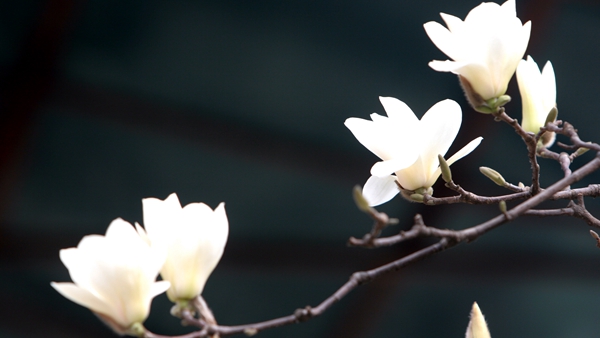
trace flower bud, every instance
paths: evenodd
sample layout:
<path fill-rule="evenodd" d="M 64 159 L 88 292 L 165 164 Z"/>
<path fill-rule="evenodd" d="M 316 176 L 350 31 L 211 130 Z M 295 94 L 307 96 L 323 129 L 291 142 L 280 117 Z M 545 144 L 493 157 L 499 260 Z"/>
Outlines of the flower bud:
<path fill-rule="evenodd" d="M 368 212 L 372 209 L 369 205 L 369 203 L 363 195 L 362 193 L 362 189 L 359 185 L 355 185 L 353 189 L 353 198 L 358 209 L 364 212 Z"/>
<path fill-rule="evenodd" d="M 424 201 L 424 196 L 421 194 L 414 193 L 416 194 L 410 194 L 410 199 L 413 201 L 421 203 Z"/>
<path fill-rule="evenodd" d="M 541 72 L 537 64 L 530 55 L 526 60 L 521 60 L 517 69 L 517 80 L 522 100 L 523 110 L 523 117 L 522 126 L 524 130 L 536 134 L 549 122 L 555 122 L 558 112 L 556 108 L 556 83 L 554 71 L 551 62 L 548 61 Z M 546 132 L 540 139 L 542 146 L 547 147 L 551 146 L 556 138 L 554 132 Z"/>
<path fill-rule="evenodd" d="M 441 171 L 441 175 L 443 180 L 447 183 L 452 181 L 452 175 L 449 166 L 446 161 L 443 157 L 442 155 L 438 155 L 438 159 Z"/>
<path fill-rule="evenodd" d="M 503 214 L 507 212 L 507 208 L 506 201 L 500 201 L 499 204 L 499 208 L 500 210 Z"/>
<path fill-rule="evenodd" d="M 466 334 L 466 338 L 491 338 L 485 319 L 479 307 L 476 302 L 473 305 L 470 317 L 471 317 L 468 326 Z"/>
<path fill-rule="evenodd" d="M 480 172 L 491 180 L 495 183 L 500 186 L 505 186 L 506 182 L 502 175 L 493 169 L 486 167 L 481 167 L 479 168 Z"/>
<path fill-rule="evenodd" d="M 577 157 L 582 155 L 589 151 L 589 148 L 579 147 L 581 148 L 578 148 L 575 152 L 575 153 Z"/>

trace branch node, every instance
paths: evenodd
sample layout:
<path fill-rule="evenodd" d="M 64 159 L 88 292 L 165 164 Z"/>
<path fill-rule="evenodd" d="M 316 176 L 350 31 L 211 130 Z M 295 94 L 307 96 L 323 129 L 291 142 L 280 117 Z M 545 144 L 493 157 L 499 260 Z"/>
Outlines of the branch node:
<path fill-rule="evenodd" d="M 355 281 L 357 284 L 358 285 L 362 285 L 368 283 L 373 280 L 372 276 L 367 272 L 363 271 L 359 271 L 352 274 L 351 279 Z"/>
<path fill-rule="evenodd" d="M 299 322 L 303 322 L 308 320 L 312 318 L 312 309 L 310 306 L 306 306 L 306 307 L 301 309 L 297 309 L 294 313 L 294 315 L 297 321 Z"/>

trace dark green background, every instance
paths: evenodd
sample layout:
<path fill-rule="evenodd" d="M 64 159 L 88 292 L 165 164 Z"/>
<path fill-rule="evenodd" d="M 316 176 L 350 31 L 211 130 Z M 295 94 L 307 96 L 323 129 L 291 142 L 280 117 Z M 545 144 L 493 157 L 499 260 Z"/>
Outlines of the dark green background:
<path fill-rule="evenodd" d="M 454 75 L 432 71 L 426 64 L 433 59 L 447 59 L 430 41 L 421 26 L 444 12 L 463 18 L 479 1 L 184 1 L 49 0 L 45 1 L 3 1 L 0 7 L 0 337 L 110 337 L 114 335 L 87 310 L 63 298 L 49 286 L 50 281 L 68 281 L 69 275 L 57 256 L 60 248 L 75 246 L 85 234 L 103 233 L 111 220 L 119 216 L 131 222 L 142 221 L 141 199 L 177 193 L 184 204 L 203 200 L 213 208 L 225 200 L 231 234 L 222 260 L 208 281 L 204 294 L 220 324 L 235 325 L 291 314 L 296 308 L 318 304 L 347 280 L 353 271 L 372 268 L 423 247 L 430 240 L 417 240 L 392 248 L 372 250 L 345 247 L 348 236 L 363 236 L 372 222 L 352 205 L 351 187 L 365 182 L 376 157 L 360 145 L 342 124 L 348 116 L 367 118 L 372 112 L 384 113 L 377 96 L 395 96 L 408 104 L 419 117 L 436 102 L 451 97 L 463 106 L 463 126 L 449 155 L 477 136 L 485 137 L 479 149 L 453 166 L 454 178 L 465 188 L 484 195 L 506 192 L 480 176 L 478 166 L 492 166 L 514 184 L 531 179 L 525 148 L 511 129 L 469 109 Z M 463 337 L 472 301 L 477 301 L 488 319 L 493 337 L 598 337 L 600 254 L 583 221 L 565 217 L 548 219 L 524 217 L 476 240 L 359 288 L 320 317 L 303 324 L 265 331 L 260 337 Z M 520 19 L 532 21 L 532 38 L 527 51 L 541 66 L 550 58 L 556 70 L 559 118 L 574 123 L 584 140 L 600 141 L 598 116 L 600 7 L 596 1 L 530 0 L 516 3 Z M 461 230 L 498 214 L 496 206 L 459 206 L 427 208 L 397 198 L 380 208 L 400 219 L 400 225 L 386 231 L 388 235 L 409 227 L 414 213 L 423 213 L 427 225 Z M 170 306 L 164 294 L 155 299 L 147 327 L 161 335 L 190 332 L 167 314 Z M 542 183 L 546 186 L 562 176 L 557 163 L 542 159 Z M 519 94 L 513 78 L 507 113 L 520 119 Z M 598 201 L 587 199 L 589 210 L 600 216 Z M 576 186 L 600 182 L 597 173 Z M 438 183 L 435 194 L 447 196 L 450 192 Z M 572 166 L 578 168 L 593 155 L 588 154 Z M 565 206 L 564 202 L 544 206 Z"/>

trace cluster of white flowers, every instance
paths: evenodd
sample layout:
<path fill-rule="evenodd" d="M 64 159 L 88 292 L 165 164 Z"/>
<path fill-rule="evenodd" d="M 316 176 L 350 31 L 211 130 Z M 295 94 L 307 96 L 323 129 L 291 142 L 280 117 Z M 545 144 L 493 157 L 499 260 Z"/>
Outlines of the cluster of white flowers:
<path fill-rule="evenodd" d="M 50 283 L 54 288 L 65 297 L 91 310 L 117 333 L 138 336 L 143 332 L 142 324 L 149 314 L 151 299 L 166 291 L 170 300 L 176 303 L 187 303 L 201 293 L 208 278 L 222 256 L 228 234 L 228 222 L 223 202 L 214 211 L 204 203 L 191 203 L 182 208 L 176 194 L 172 194 L 164 201 L 154 198 L 143 199 L 143 217 L 146 230 L 136 223 L 135 228 L 129 223 L 119 218 L 110 223 L 105 235 L 89 235 L 84 237 L 76 247 L 60 250 L 60 258 L 67 268 L 73 283 Z M 156 282 L 159 272 L 163 280 Z"/>
<path fill-rule="evenodd" d="M 452 60 L 430 62 L 429 66 L 435 70 L 457 74 L 470 104 L 476 110 L 483 113 L 498 113 L 500 107 L 511 100 L 505 94 L 510 80 L 516 71 L 523 104 L 523 127 L 526 132 L 537 133 L 549 121 L 556 119 L 556 88 L 554 72 L 551 63 L 547 63 L 542 72 L 530 56 L 522 61 L 529 39 L 531 27 L 531 22 L 523 24 L 516 14 L 515 0 L 508 0 L 503 4 L 483 3 L 471 10 L 464 21 L 452 15 L 440 13 L 448 28 L 436 22 L 424 23 L 424 29 L 434 44 Z M 404 196 L 433 193 L 432 187 L 441 173 L 438 155 L 444 156 L 457 135 L 462 121 L 462 112 L 458 103 L 449 99 L 438 102 L 419 120 L 405 103 L 395 98 L 380 97 L 380 100 L 388 116 L 371 114 L 372 121 L 356 118 L 349 118 L 344 122 L 358 141 L 382 160 L 371 168 L 371 176 L 364 185 L 363 195 L 372 207 L 386 202 L 402 191 Z M 479 136 L 445 161 L 449 165 L 472 152 L 483 139 Z M 550 146 L 554 140 L 553 132 L 540 138 L 544 146 Z"/>

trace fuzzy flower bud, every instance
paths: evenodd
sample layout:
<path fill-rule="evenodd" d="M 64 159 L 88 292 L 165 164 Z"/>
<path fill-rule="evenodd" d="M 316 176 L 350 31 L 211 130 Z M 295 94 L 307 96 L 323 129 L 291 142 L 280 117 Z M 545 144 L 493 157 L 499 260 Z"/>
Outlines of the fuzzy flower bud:
<path fill-rule="evenodd" d="M 471 317 L 468 326 L 466 334 L 466 338 L 491 338 L 485 319 L 476 301 L 473 305 L 470 317 Z"/>

